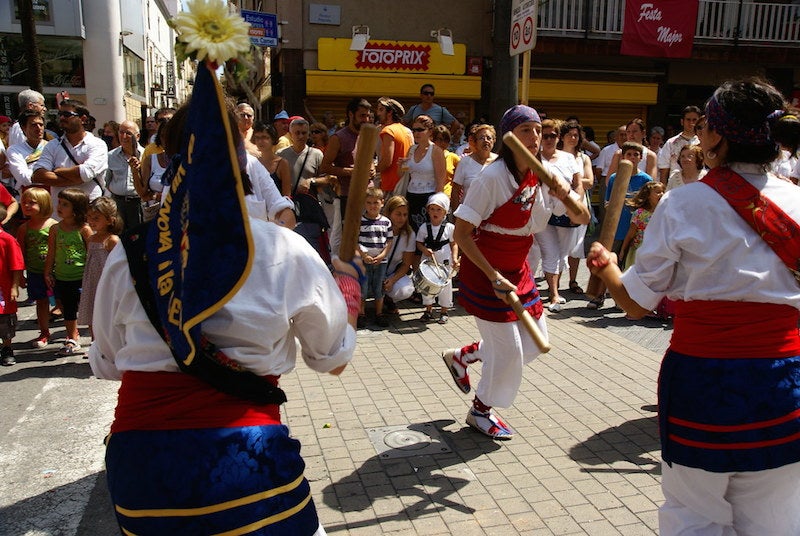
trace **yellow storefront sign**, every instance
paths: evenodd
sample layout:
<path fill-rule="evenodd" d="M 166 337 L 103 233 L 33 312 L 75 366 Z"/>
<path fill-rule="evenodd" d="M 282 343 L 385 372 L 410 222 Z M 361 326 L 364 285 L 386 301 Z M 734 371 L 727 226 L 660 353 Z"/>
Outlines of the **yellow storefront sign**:
<path fill-rule="evenodd" d="M 437 42 L 421 42 L 378 40 L 370 40 L 363 51 L 354 51 L 349 49 L 351 40 L 339 38 L 319 38 L 318 43 L 318 68 L 323 71 L 383 72 L 464 75 L 466 66 L 466 46 L 462 44 L 454 44 L 454 55 L 443 55 Z"/>

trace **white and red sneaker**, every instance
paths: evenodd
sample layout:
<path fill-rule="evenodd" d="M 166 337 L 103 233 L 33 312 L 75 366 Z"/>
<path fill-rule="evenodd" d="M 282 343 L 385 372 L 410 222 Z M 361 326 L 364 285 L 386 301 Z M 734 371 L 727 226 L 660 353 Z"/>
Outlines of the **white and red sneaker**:
<path fill-rule="evenodd" d="M 513 438 L 515 431 L 490 410 L 486 413 L 482 413 L 472 408 L 469 412 L 466 419 L 466 424 L 474 428 L 484 434 L 496 440 L 509 440 Z"/>
<path fill-rule="evenodd" d="M 458 389 L 465 393 L 469 393 L 471 388 L 469 375 L 467 371 L 468 363 L 463 360 L 460 349 L 450 349 L 442 353 L 442 358 L 453 378 Z"/>

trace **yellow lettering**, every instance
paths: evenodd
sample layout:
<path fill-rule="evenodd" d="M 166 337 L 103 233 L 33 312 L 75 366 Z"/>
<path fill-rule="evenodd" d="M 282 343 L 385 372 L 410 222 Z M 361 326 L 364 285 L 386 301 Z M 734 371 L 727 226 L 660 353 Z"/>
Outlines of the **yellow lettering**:
<path fill-rule="evenodd" d="M 175 274 L 174 270 L 170 270 L 170 271 L 166 273 L 159 276 L 157 282 L 158 289 L 161 296 L 168 294 L 173 288 L 173 278 Z"/>
<path fill-rule="evenodd" d="M 158 272 L 162 272 L 168 268 L 172 263 L 172 261 L 171 260 L 167 260 L 165 261 L 164 261 L 158 265 Z"/>
<path fill-rule="evenodd" d="M 168 321 L 176 326 L 180 326 L 180 321 L 182 306 L 180 299 L 173 297 L 170 302 L 168 314 Z"/>
<path fill-rule="evenodd" d="M 189 141 L 188 148 L 187 162 L 190 164 L 192 163 L 193 149 L 195 138 L 194 134 L 192 134 Z"/>

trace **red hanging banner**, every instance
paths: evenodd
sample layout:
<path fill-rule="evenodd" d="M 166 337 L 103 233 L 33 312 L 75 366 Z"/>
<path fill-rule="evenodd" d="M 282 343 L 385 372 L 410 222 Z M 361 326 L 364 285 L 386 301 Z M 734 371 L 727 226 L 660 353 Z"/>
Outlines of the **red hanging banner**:
<path fill-rule="evenodd" d="M 699 0 L 626 0 L 624 25 L 620 52 L 624 55 L 675 58 L 687 58 L 691 56 L 699 4 Z"/>

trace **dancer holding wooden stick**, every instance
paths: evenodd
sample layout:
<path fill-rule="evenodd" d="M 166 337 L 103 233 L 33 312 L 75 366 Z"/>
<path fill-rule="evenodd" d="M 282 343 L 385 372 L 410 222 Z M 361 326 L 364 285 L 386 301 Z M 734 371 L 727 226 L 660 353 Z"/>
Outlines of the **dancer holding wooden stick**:
<path fill-rule="evenodd" d="M 504 143 L 499 157 L 482 172 L 481 179 L 473 184 L 463 202 L 456 211 L 456 241 L 463 254 L 460 275 L 460 303 L 475 317 L 482 339 L 461 348 L 447 350 L 442 356 L 459 389 L 468 394 L 471 388 L 467 368 L 470 363 L 482 361 L 482 374 L 466 423 L 493 439 L 511 439 L 516 432 L 491 410 L 494 406 L 507 407 L 513 403 L 521 383 L 523 367 L 543 351 L 511 306 L 510 292 L 515 293 L 528 313 L 537 319 L 533 324 L 541 331 L 540 344 L 547 348 L 546 325 L 542 316 L 543 306 L 526 259 L 533 239 L 532 235 L 546 224 L 551 214 L 567 214 L 577 223 L 588 223 L 590 215 L 583 203 L 571 203 L 570 185 L 543 172 L 550 183 L 544 187 L 531 169 L 531 153 L 538 153 L 541 136 L 541 121 L 537 112 L 528 106 L 518 105 L 505 112 L 500 125 L 501 134 L 512 132 L 521 143 L 514 150 L 509 143 Z M 564 207 L 565 198 L 573 209 Z"/>

